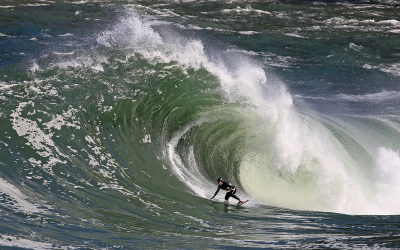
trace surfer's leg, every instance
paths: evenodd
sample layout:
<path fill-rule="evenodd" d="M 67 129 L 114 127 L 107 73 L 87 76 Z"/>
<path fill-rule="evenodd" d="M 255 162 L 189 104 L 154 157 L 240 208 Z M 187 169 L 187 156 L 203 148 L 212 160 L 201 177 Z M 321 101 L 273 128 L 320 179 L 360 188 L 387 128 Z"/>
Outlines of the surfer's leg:
<path fill-rule="evenodd" d="M 229 192 L 231 197 L 232 197 L 240 201 L 241 201 L 241 199 L 235 195 L 236 191 L 236 189 L 234 189 L 230 192 Z"/>
<path fill-rule="evenodd" d="M 227 192 L 225 196 L 225 199 L 227 202 L 230 197 L 231 195 L 231 192 Z"/>

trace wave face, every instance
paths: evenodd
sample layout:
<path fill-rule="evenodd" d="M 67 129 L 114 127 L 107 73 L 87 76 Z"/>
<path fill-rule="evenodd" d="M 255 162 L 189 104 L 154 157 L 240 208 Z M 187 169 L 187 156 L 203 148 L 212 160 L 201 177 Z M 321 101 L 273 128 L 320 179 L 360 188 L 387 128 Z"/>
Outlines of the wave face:
<path fill-rule="evenodd" d="M 43 29 L 29 40 L 36 46 L 42 46 L 42 55 L 37 56 L 26 46 L 10 60 L 2 65 L 0 80 L 1 167 L 0 184 L 2 213 L 0 242 L 3 246 L 39 249 L 125 248 L 167 248 L 266 247 L 273 248 L 288 247 L 287 237 L 297 235 L 290 245 L 294 247 L 329 247 L 332 240 L 325 225 L 334 225 L 350 219 L 361 220 L 362 215 L 372 215 L 365 227 L 381 228 L 378 215 L 396 215 L 400 213 L 400 116 L 395 108 L 399 92 L 395 89 L 384 89 L 374 93 L 354 92 L 357 87 L 344 92 L 341 81 L 331 95 L 322 87 L 319 93 L 316 81 L 305 84 L 304 91 L 286 83 L 285 69 L 294 65 L 280 63 L 274 72 L 270 58 L 283 58 L 274 55 L 244 50 L 227 43 L 209 35 L 209 29 L 223 35 L 230 32 L 248 37 L 258 33 L 204 28 L 193 20 L 191 25 L 174 23 L 175 14 L 155 4 L 119 6 L 86 3 L 82 6 L 71 4 L 50 4 L 48 18 L 59 10 L 68 8 L 76 16 L 85 15 L 92 21 L 102 15 L 108 16 L 90 32 L 79 26 L 75 35 L 62 29 L 57 35 Z M 217 177 L 222 177 L 238 187 L 238 197 L 251 200 L 244 209 L 231 206 L 234 202 L 219 204 L 223 199 L 221 192 L 215 202 L 208 201 L 215 191 Z M 281 15 L 285 10 L 285 4 L 274 11 L 247 6 L 232 8 L 227 3 L 217 13 L 251 20 L 256 16 Z M 380 25 L 399 25 L 394 21 L 354 21 L 342 16 L 324 20 L 319 25 L 338 24 L 337 30 L 346 28 L 350 25 L 364 29 L 367 24 L 376 28 Z M 366 63 L 360 70 L 376 70 L 398 80 L 395 69 L 384 64 L 372 66 Z M 341 247 L 359 247 L 364 244 L 353 241 L 356 231 L 340 236 Z M 323 230 L 328 236 L 317 244 L 305 236 Z M 350 53 L 367 50 L 354 43 L 345 48 Z M 284 36 L 303 40 L 304 34 L 284 31 Z M 4 39 L 27 39 L 6 33 L 0 33 Z M 288 83 L 293 82 L 298 72 L 289 72 Z M 298 225 L 298 231 L 289 230 L 290 225 Z M 386 216 L 391 222 L 399 219 L 395 216 Z M 380 244 L 378 238 L 367 244 Z M 3 7 L 3 12 L 17 8 Z M 35 59 L 25 59 L 23 52 Z M 343 59 L 332 59 L 332 65 Z M 177 7 L 171 3 L 164 8 Z"/>

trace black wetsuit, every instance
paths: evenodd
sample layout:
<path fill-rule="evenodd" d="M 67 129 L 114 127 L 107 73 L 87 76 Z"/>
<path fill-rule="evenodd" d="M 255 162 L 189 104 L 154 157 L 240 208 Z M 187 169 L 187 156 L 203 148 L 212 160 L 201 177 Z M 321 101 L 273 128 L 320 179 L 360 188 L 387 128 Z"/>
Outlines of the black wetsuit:
<path fill-rule="evenodd" d="M 218 185 L 218 188 L 214 195 L 211 199 L 212 199 L 217 195 L 220 190 L 221 189 L 226 190 L 230 190 L 226 193 L 225 197 L 225 200 L 227 200 L 231 197 L 232 197 L 240 201 L 240 198 L 239 198 L 235 195 L 236 191 L 236 187 L 229 183 L 225 181 L 222 181 L 222 185 Z"/>

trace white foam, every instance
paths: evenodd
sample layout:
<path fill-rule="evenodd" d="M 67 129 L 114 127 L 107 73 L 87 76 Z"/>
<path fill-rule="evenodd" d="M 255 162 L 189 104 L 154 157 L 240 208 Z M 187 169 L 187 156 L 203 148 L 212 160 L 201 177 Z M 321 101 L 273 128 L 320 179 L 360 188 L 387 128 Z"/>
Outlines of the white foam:
<path fill-rule="evenodd" d="M 46 126 L 48 130 L 49 129 L 54 128 L 58 130 L 62 130 L 60 129 L 65 126 L 68 127 L 74 127 L 72 128 L 80 129 L 79 121 L 76 120 L 72 120 L 74 116 L 78 111 L 78 110 L 71 107 L 71 105 L 69 110 L 64 112 L 61 114 L 57 114 L 52 120 L 42 125 Z"/>
<path fill-rule="evenodd" d="M 59 67 L 64 69 L 73 68 L 80 68 L 84 67 L 93 69 L 94 70 L 102 72 L 104 69 L 102 65 L 103 63 L 107 63 L 107 58 L 98 55 L 94 56 L 90 55 L 82 55 L 82 56 L 74 58 L 75 59 L 61 61 L 54 64 L 53 67 Z"/>
<path fill-rule="evenodd" d="M 242 162 L 240 172 L 241 182 L 246 190 L 268 203 L 273 205 L 297 209 L 325 211 L 355 214 L 366 214 L 371 213 L 372 201 L 369 194 L 370 190 L 366 185 L 365 177 L 360 171 L 356 163 L 337 139 L 317 120 L 305 117 L 300 117 L 290 112 L 283 120 L 277 122 L 274 129 L 269 129 L 262 133 L 257 133 L 257 139 L 252 142 L 253 150 L 248 153 Z"/>
<path fill-rule="evenodd" d="M 400 22 L 396 20 L 387 20 L 383 21 L 379 21 L 378 24 L 389 24 L 395 26 L 400 26 Z"/>
<path fill-rule="evenodd" d="M 362 95 L 357 95 L 339 94 L 335 96 L 335 99 L 340 99 L 353 102 L 361 102 L 359 101 L 366 102 L 382 102 L 391 100 L 395 100 L 400 98 L 400 92 L 396 91 L 389 91 L 383 90 L 383 91 L 375 93 L 368 94 Z"/>
<path fill-rule="evenodd" d="M 151 143 L 151 136 L 148 134 L 146 134 L 142 140 L 143 143 Z"/>
<path fill-rule="evenodd" d="M 74 36 L 74 34 L 70 33 L 65 33 L 67 34 L 58 35 L 61 37 Z"/>
<path fill-rule="evenodd" d="M 396 76 L 400 76 L 400 63 L 396 63 L 392 64 L 387 64 L 371 65 L 367 64 L 363 65 L 363 68 L 368 69 L 378 69 L 383 72 Z"/>
<path fill-rule="evenodd" d="M 301 38 L 308 38 L 304 36 L 303 36 L 293 33 L 287 33 L 283 35 L 294 37 Z"/>
<path fill-rule="evenodd" d="M 69 250 L 74 249 L 78 249 L 78 248 L 70 246 L 56 246 L 56 245 L 52 243 L 40 242 L 28 239 L 21 237 L 12 236 L 3 234 L 4 235 L 0 235 L 0 244 L 1 246 L 10 247 L 15 247 L 20 248 L 37 250 L 50 249 L 54 250 L 55 249 L 64 249 Z"/>
<path fill-rule="evenodd" d="M 383 147 L 377 148 L 377 154 L 375 174 L 375 184 L 377 191 L 376 195 L 377 199 L 376 203 L 378 204 L 379 208 L 376 212 L 380 214 L 400 214 L 400 198 L 399 200 L 400 192 L 400 157 L 399 152 Z"/>
<path fill-rule="evenodd" d="M 30 106 L 34 106 L 34 102 L 31 101 L 27 102 L 20 102 L 17 109 L 10 115 L 12 118 L 12 128 L 17 132 L 18 136 L 24 137 L 28 142 L 26 144 L 36 150 L 36 153 L 43 157 L 48 158 L 48 162 L 42 165 L 42 168 L 49 173 L 53 173 L 52 167 L 58 163 L 66 163 L 66 161 L 61 160 L 59 156 L 66 157 L 57 147 L 52 139 L 53 133 L 46 133 L 40 129 L 37 122 L 24 117 L 22 117 L 22 112 L 25 107 Z M 52 151 L 54 150 L 57 154 Z"/>
<path fill-rule="evenodd" d="M 134 45 L 143 42 L 147 43 L 149 42 L 155 44 L 162 43 L 162 39 L 160 35 L 154 31 L 148 23 L 143 21 L 138 17 L 136 13 L 130 12 L 127 16 L 114 26 L 112 30 L 104 32 L 97 38 L 97 42 L 105 46 L 109 47 L 117 45 L 125 45 L 130 44 Z"/>
<path fill-rule="evenodd" d="M 356 51 L 359 51 L 363 49 L 363 46 L 354 44 L 355 43 L 350 43 L 349 45 L 350 49 L 352 49 Z"/>
<path fill-rule="evenodd" d="M 7 196 L 7 199 L 2 201 L 5 206 L 8 206 L 16 210 L 27 214 L 38 213 L 46 213 L 46 210 L 39 208 L 41 205 L 34 204 L 28 201 L 28 197 L 21 192 L 20 190 L 10 183 L 5 180 L 0 178 L 0 187 L 1 193 Z"/>
<path fill-rule="evenodd" d="M 220 11 L 223 13 L 232 13 L 243 14 L 247 14 L 253 12 L 254 12 L 260 15 L 270 15 L 271 13 L 271 12 L 263 10 L 253 9 L 250 4 L 245 7 L 246 8 L 242 8 L 239 6 L 235 7 L 237 8 L 231 9 L 224 9 Z"/>
<path fill-rule="evenodd" d="M 177 177 L 197 195 L 204 198 L 211 198 L 212 192 L 212 188 L 209 182 L 200 171 L 196 162 L 193 155 L 193 147 L 185 158 L 191 159 L 189 165 L 185 165 L 180 155 L 176 150 L 179 140 L 188 132 L 191 127 L 200 125 L 200 121 L 198 123 L 190 125 L 175 134 L 168 144 L 164 153 L 167 156 L 172 167 L 172 170 Z"/>
<path fill-rule="evenodd" d="M 9 84 L 4 82 L 0 82 L 0 90 L 4 90 L 9 89 L 15 86 L 19 85 L 21 84 Z"/>
<path fill-rule="evenodd" d="M 391 74 L 395 76 L 400 76 L 400 63 L 395 63 L 393 64 L 383 64 L 379 65 L 379 69 L 384 72 Z"/>
<path fill-rule="evenodd" d="M 38 64 L 37 65 L 36 61 L 33 61 L 33 64 L 31 68 L 30 69 L 31 72 L 34 73 L 40 70 L 40 68 Z"/>
<path fill-rule="evenodd" d="M 207 227 L 211 227 L 201 219 L 197 218 L 193 216 L 185 215 L 179 212 L 174 212 L 174 214 L 177 214 L 186 218 L 188 218 L 194 221 L 200 223 L 202 226 Z"/>
<path fill-rule="evenodd" d="M 258 34 L 261 32 L 251 31 L 238 31 L 239 34 L 248 35 Z"/>

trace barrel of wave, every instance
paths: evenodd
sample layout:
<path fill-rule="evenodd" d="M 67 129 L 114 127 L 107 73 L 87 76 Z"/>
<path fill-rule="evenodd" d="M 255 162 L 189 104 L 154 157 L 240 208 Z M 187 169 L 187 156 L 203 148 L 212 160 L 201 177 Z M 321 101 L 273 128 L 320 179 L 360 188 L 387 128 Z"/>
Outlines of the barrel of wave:
<path fill-rule="evenodd" d="M 280 117 L 270 125 L 262 129 L 258 129 L 249 140 L 246 146 L 247 151 L 243 156 L 240 168 L 240 181 L 246 192 L 252 195 L 262 203 L 292 209 L 346 213 L 351 214 L 367 214 L 371 212 L 367 209 L 372 208 L 370 189 L 366 180 L 355 162 L 338 139 L 320 122 L 312 116 L 303 115 L 291 110 Z"/>

